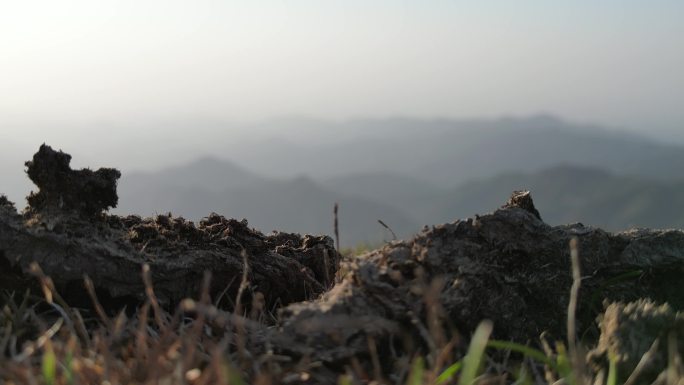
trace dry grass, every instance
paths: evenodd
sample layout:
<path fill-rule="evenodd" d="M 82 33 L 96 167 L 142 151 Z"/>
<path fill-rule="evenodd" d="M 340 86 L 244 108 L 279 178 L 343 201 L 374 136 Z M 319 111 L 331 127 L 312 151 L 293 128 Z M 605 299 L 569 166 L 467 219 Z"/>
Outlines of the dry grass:
<path fill-rule="evenodd" d="M 236 300 L 236 312 L 221 311 L 212 304 L 208 294 L 210 275 L 204 277 L 202 296 L 198 300 L 184 300 L 173 313 L 166 312 L 157 301 L 148 268 L 143 268 L 142 275 L 147 301 L 137 309 L 110 317 L 99 303 L 91 281 L 86 276 L 84 285 L 93 303 L 92 310 L 70 308 L 62 299 L 50 280 L 35 265 L 32 270 L 43 288 L 43 298 L 11 293 L 4 294 L 0 316 L 0 384 L 44 384 L 55 385 L 88 384 L 220 384 L 281 384 L 316 382 L 312 372 L 306 369 L 316 365 L 311 362 L 292 362 L 290 357 L 277 356 L 267 349 L 262 353 L 250 351 L 247 342 L 254 330 L 266 330 L 260 320 L 264 315 L 256 305 L 249 315 L 242 314 L 240 302 Z M 428 311 L 423 337 L 430 348 L 430 353 L 404 352 L 394 367 L 404 368 L 389 379 L 384 377 L 374 338 L 368 338 L 370 358 L 351 359 L 346 372 L 337 379 L 338 384 L 393 383 L 414 385 L 433 384 L 521 384 L 616 385 L 615 363 L 606 373 L 594 374 L 584 364 L 586 350 L 576 341 L 574 314 L 580 282 L 577 249 L 575 244 L 572 248 L 574 282 L 568 314 L 568 343 L 541 344 L 546 347 L 540 350 L 506 341 L 489 341 L 492 324 L 484 321 L 474 334 L 467 353 L 457 361 L 456 340 L 448 340 L 438 320 L 442 316 L 438 296 L 442 283 L 433 281 L 425 290 L 424 300 Z M 682 362 L 673 349 L 664 384 L 681 384 Z M 371 370 L 365 370 L 361 360 L 367 360 Z"/>
<path fill-rule="evenodd" d="M 205 277 L 203 294 L 198 301 L 184 300 L 173 315 L 163 310 L 156 299 L 149 274 L 149 268 L 145 267 L 142 274 L 146 289 L 147 301 L 130 315 L 123 311 L 113 318 L 108 317 L 98 302 L 89 279 L 85 278 L 85 286 L 94 303 L 95 314 L 56 303 L 59 297 L 48 277 L 44 277 L 36 266 L 35 271 L 41 281 L 45 298 L 41 300 L 25 295 L 18 304 L 16 295 L 6 295 L 0 319 L 0 383 L 10 384 L 238 384 L 248 376 L 256 383 L 272 383 L 267 379 L 277 362 L 269 357 L 251 357 L 244 347 L 246 325 L 256 321 L 219 310 L 208 302 L 209 275 Z"/>

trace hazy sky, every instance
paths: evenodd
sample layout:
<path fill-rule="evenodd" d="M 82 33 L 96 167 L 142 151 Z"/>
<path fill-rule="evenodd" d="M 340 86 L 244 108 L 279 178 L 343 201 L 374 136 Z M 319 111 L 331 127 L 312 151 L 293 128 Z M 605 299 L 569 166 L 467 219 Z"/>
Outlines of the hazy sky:
<path fill-rule="evenodd" d="M 571 119 L 633 128 L 675 132 L 684 129 L 684 4 L 682 0 L 464 1 L 353 1 L 103 0 L 42 1 L 0 1 L 0 129 L 7 136 L 42 139 L 47 129 L 78 135 L 112 125 L 142 124 L 176 120 L 252 121 L 286 115 L 298 115 L 337 119 L 395 116 L 440 117 L 470 117 L 547 112 Z"/>

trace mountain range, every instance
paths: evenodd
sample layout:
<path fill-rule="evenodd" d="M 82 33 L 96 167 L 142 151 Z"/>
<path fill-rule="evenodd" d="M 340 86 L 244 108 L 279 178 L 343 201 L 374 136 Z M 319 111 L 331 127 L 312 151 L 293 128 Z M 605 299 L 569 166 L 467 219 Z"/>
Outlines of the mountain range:
<path fill-rule="evenodd" d="M 569 123 L 552 116 L 540 115 L 527 118 L 507 118 L 487 120 L 432 120 L 410 119 L 360 120 L 337 123 L 314 121 L 287 121 L 280 133 L 271 127 L 274 136 L 270 140 L 227 146 L 221 152 L 209 149 L 215 156 L 237 162 L 260 174 L 278 178 L 305 174 L 317 180 L 361 173 L 406 175 L 446 187 L 455 187 L 474 178 L 485 178 L 512 171 L 534 172 L 558 164 L 573 164 L 604 169 L 619 175 L 636 175 L 667 180 L 684 177 L 684 152 L 681 146 L 657 141 L 628 132 L 591 125 Z"/>
<path fill-rule="evenodd" d="M 342 246 L 391 240 L 393 235 L 377 221 L 382 220 L 400 237 L 405 237 L 425 226 L 445 222 L 492 210 L 502 204 L 513 189 L 530 189 L 543 218 L 549 223 L 556 224 L 578 221 L 615 230 L 636 226 L 661 227 L 684 227 L 684 194 L 679 193 L 684 185 L 684 148 L 613 130 L 570 124 L 546 115 L 531 118 L 465 122 L 405 120 L 368 121 L 340 124 L 304 124 L 299 128 L 291 121 L 279 139 L 272 138 L 242 146 L 226 146 L 221 157 L 213 156 L 151 172 L 126 173 L 119 184 L 120 206 L 115 212 L 149 214 L 170 212 L 196 220 L 213 212 L 249 220 L 250 224 L 264 231 L 273 230 L 333 234 L 333 204 L 340 203 L 339 226 Z M 342 133 L 338 141 L 320 133 L 327 129 Z"/>

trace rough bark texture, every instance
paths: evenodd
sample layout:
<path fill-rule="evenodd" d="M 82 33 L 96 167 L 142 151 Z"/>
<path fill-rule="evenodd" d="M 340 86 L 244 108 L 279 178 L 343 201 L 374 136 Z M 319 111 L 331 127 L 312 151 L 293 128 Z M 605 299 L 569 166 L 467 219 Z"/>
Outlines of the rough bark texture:
<path fill-rule="evenodd" d="M 314 354 L 317 358 L 333 364 L 345 362 L 353 356 L 369 354 L 368 337 L 385 344 L 377 349 L 384 352 L 392 351 L 389 346 L 392 336 L 398 341 L 410 340 L 413 346 L 422 346 L 426 355 L 439 343 L 431 332 L 436 321 L 443 324 L 456 335 L 466 336 L 484 319 L 494 320 L 494 338 L 535 343 L 544 331 L 550 331 L 552 338 L 564 340 L 571 275 L 569 241 L 576 237 L 579 241 L 583 276 L 578 317 L 580 332 L 592 326 L 603 309 L 602 301 L 629 301 L 644 297 L 671 304 L 677 310 L 684 305 L 684 284 L 681 273 L 684 263 L 684 232 L 677 230 L 633 230 L 616 234 L 578 224 L 554 227 L 541 222 L 531 204 L 521 208 L 509 202 L 505 207 L 490 214 L 426 229 L 411 240 L 394 242 L 359 258 L 345 279 L 319 300 L 291 305 L 282 310 L 282 332 L 278 337 L 287 354 L 304 355 Z M 396 371 L 387 360 L 387 374 Z M 435 314 L 435 303 L 442 307 Z"/>
<path fill-rule="evenodd" d="M 84 216 L 92 216 L 110 208 L 116 207 L 118 200 L 116 189 L 117 181 L 122 174 L 117 170 L 112 168 L 104 168 L 94 171 L 87 169 L 73 171 L 70 167 L 71 156 L 61 151 L 55 151 L 49 146 L 43 144 L 34 156 L 32 161 L 26 162 L 28 177 L 39 187 L 39 191 L 31 194 L 27 199 L 31 209 L 38 212 L 49 210 L 75 212 Z"/>
<path fill-rule="evenodd" d="M 51 277 L 67 301 L 80 304 L 88 303 L 82 284 L 84 275 L 88 275 L 94 282 L 102 300 L 114 311 L 124 303 L 139 302 L 145 297 L 140 268 L 146 263 L 150 266 L 156 294 L 164 304 L 171 305 L 187 297 L 197 298 L 203 274 L 208 270 L 212 275 L 211 293 L 215 300 L 224 292 L 222 306 L 230 309 L 241 282 L 244 267 L 248 267 L 246 296 L 258 292 L 264 295 L 268 309 L 314 298 L 324 292 L 330 285 L 335 274 L 339 258 L 330 237 L 277 233 L 268 236 L 249 228 L 246 220 L 239 221 L 212 214 L 197 225 L 169 214 L 143 219 L 137 216 L 121 217 L 104 215 L 101 211 L 116 204 L 116 180 L 120 173 L 115 169 L 85 170 L 71 170 L 68 165 L 71 156 L 42 145 L 32 162 L 27 162 L 29 176 L 41 189 L 28 197 L 30 208 L 21 216 L 5 198 L 0 201 L 0 284 L 3 289 L 20 290 L 31 282 L 28 273 L 31 262 L 37 262 L 47 276 Z"/>

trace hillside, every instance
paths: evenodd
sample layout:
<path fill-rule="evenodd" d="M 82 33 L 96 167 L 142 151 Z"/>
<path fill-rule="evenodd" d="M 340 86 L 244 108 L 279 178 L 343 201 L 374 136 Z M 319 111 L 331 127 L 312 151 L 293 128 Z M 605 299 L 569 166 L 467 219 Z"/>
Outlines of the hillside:
<path fill-rule="evenodd" d="M 170 212 L 196 221 L 212 212 L 248 219 L 251 225 L 267 232 L 277 228 L 300 233 L 333 233 L 332 207 L 336 201 L 341 205 L 339 216 L 342 243 L 348 247 L 365 242 L 375 243 L 391 239 L 391 235 L 376 221 L 381 218 L 402 238 L 418 230 L 425 224 L 449 222 L 489 210 L 504 199 L 508 190 L 529 189 L 535 193 L 537 205 L 544 214 L 544 220 L 552 224 L 579 222 L 614 230 L 636 227 L 668 228 L 684 226 L 684 196 L 678 193 L 684 189 L 684 181 L 667 182 L 639 177 L 619 176 L 600 169 L 569 165 L 556 166 L 534 173 L 504 173 L 494 177 L 472 180 L 456 188 L 444 189 L 418 179 L 390 174 L 363 174 L 325 180 L 320 182 L 304 177 L 287 180 L 276 180 L 260 177 L 229 162 L 206 159 L 189 165 L 166 169 L 160 173 L 124 175 L 120 183 L 120 203 L 116 213 L 139 213 L 145 215 Z"/>
<path fill-rule="evenodd" d="M 390 226 L 400 236 L 407 236 L 421 227 L 409 215 L 385 203 L 326 189 L 308 178 L 302 177 L 289 180 L 273 180 L 259 177 L 228 162 L 210 161 L 205 160 L 192 165 L 166 169 L 160 174 L 151 173 L 124 175 L 119 185 L 120 199 L 117 213 L 138 213 L 144 215 L 171 212 L 195 221 L 214 212 L 237 218 L 248 218 L 250 225 L 267 232 L 276 229 L 294 232 L 320 234 L 333 234 L 333 207 L 336 202 L 340 204 L 339 217 L 340 237 L 343 245 L 352 246 L 360 243 L 390 240 L 392 236 L 376 220 L 381 219 Z M 201 164 L 209 164 L 212 170 L 202 170 Z M 221 165 L 226 169 L 221 173 Z"/>
<path fill-rule="evenodd" d="M 426 216 L 439 222 L 483 212 L 505 198 L 507 190 L 527 188 L 535 193 L 535 203 L 544 214 L 544 220 L 552 224 L 580 222 L 613 230 L 622 230 L 630 227 L 679 228 L 684 227 L 684 196 L 680 193 L 684 187 L 684 181 L 666 182 L 644 178 L 617 176 L 602 170 L 576 166 L 562 165 L 531 174 L 505 174 L 495 177 L 468 183 L 443 196 Z"/>
<path fill-rule="evenodd" d="M 214 211 L 232 216 L 249 218 L 251 224 L 266 231 L 276 228 L 297 232 L 332 233 L 332 208 L 335 202 L 341 203 L 340 224 L 343 244 L 350 246 L 362 242 L 380 242 L 391 237 L 376 221 L 381 218 L 402 238 L 427 224 L 446 222 L 488 210 L 503 199 L 509 190 L 524 188 L 532 190 L 549 224 L 580 221 L 614 230 L 635 226 L 670 227 L 684 224 L 679 212 L 684 212 L 684 204 L 676 193 L 684 180 L 684 148 L 660 143 L 627 133 L 570 124 L 547 115 L 523 119 L 511 119 L 468 121 L 401 119 L 357 121 L 338 123 L 291 120 L 287 122 L 287 140 L 270 139 L 224 150 L 221 157 L 208 157 L 155 172 L 125 173 L 120 183 L 120 203 L 118 213 L 136 212 L 147 215 L 169 211 L 196 220 Z M 332 129 L 342 133 L 337 141 L 329 135 Z"/>

